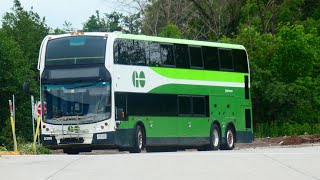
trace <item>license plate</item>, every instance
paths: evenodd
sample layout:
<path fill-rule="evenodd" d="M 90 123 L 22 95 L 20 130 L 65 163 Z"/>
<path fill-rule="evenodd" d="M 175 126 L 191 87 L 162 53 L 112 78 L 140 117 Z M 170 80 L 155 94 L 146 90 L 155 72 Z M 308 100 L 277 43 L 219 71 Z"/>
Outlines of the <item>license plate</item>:
<path fill-rule="evenodd" d="M 99 140 L 103 139 L 107 139 L 107 134 L 97 134 L 97 139 L 101 139 Z"/>

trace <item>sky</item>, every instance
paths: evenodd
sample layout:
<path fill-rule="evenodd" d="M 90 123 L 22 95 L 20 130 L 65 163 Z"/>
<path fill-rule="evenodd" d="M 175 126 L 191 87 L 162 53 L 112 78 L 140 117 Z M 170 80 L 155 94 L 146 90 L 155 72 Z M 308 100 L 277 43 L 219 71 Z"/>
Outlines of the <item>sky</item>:
<path fill-rule="evenodd" d="M 45 16 L 47 25 L 54 29 L 58 27 L 62 28 L 65 21 L 72 23 L 72 27 L 76 29 L 82 29 L 83 25 L 82 24 L 89 19 L 90 16 L 95 14 L 96 10 L 100 10 L 100 14 L 106 13 L 110 13 L 115 10 L 120 10 L 119 3 L 115 3 L 115 0 L 20 0 L 22 5 L 25 10 L 30 10 L 33 6 L 33 11 L 38 13 L 41 18 Z M 6 11 L 7 12 L 10 11 L 13 6 L 13 0 L 0 0 L 0 10 L 1 20 Z"/>

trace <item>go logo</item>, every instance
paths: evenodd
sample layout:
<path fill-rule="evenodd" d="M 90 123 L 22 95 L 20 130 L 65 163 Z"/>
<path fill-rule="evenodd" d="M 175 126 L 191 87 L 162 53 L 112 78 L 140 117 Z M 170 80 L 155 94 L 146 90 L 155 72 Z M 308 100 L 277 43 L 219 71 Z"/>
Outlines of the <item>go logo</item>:
<path fill-rule="evenodd" d="M 76 126 L 72 127 L 74 126 L 69 126 L 68 129 L 69 132 L 74 132 L 78 133 L 80 131 L 80 127 L 78 126 Z"/>
<path fill-rule="evenodd" d="M 136 72 L 135 70 L 132 75 L 132 78 L 133 86 L 137 88 L 142 87 L 142 89 L 145 85 L 145 80 L 146 82 L 145 78 L 145 75 L 143 71 L 142 71 L 138 74 L 137 70 Z"/>

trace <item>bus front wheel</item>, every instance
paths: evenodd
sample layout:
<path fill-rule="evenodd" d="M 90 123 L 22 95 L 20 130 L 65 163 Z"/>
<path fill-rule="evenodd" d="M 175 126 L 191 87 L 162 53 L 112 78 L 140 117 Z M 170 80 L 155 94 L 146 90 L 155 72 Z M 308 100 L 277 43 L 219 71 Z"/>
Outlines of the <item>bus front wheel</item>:
<path fill-rule="evenodd" d="M 212 124 L 210 131 L 210 144 L 205 146 L 199 147 L 198 149 L 199 151 L 203 151 L 218 150 L 220 148 L 221 132 L 221 131 L 218 125 L 216 124 Z"/>
<path fill-rule="evenodd" d="M 130 153 L 139 153 L 143 150 L 144 146 L 144 141 L 145 137 L 144 136 L 144 132 L 141 126 L 139 125 L 136 126 L 136 127 L 134 139 L 134 146 L 130 151 Z"/>

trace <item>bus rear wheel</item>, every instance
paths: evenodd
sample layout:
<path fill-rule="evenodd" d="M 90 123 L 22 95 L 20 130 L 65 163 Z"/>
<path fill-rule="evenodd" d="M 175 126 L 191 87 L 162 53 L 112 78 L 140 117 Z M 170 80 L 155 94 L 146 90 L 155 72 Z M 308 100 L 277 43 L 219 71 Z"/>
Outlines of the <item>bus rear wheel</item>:
<path fill-rule="evenodd" d="M 144 132 L 141 126 L 139 125 L 136 126 L 134 141 L 134 147 L 128 151 L 131 153 L 140 153 L 144 148 L 144 141 L 145 137 L 144 136 Z"/>
<path fill-rule="evenodd" d="M 233 127 L 232 126 L 228 126 L 226 130 L 225 138 L 225 142 L 223 145 L 222 143 L 221 150 L 230 150 L 234 149 L 235 145 L 235 131 Z"/>

